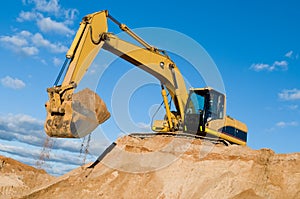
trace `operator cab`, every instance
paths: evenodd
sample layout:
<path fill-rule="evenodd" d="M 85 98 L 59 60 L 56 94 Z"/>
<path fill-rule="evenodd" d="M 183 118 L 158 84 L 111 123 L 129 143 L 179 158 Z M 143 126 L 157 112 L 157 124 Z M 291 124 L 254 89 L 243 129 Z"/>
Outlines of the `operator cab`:
<path fill-rule="evenodd" d="M 185 115 L 183 127 L 183 131 L 188 133 L 205 136 L 205 129 L 207 122 L 215 120 L 223 120 L 225 116 L 225 96 L 211 88 L 208 87 L 204 88 L 190 89 L 189 95 L 185 109 Z"/>

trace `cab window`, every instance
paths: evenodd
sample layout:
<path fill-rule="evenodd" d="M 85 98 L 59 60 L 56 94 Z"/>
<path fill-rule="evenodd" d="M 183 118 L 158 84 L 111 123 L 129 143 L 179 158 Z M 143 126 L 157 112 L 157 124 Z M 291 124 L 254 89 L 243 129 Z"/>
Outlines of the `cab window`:
<path fill-rule="evenodd" d="M 186 111 L 188 111 L 185 113 L 190 114 L 200 114 L 201 110 L 202 112 L 204 108 L 204 97 L 195 93 L 196 92 L 192 92 L 190 95 L 189 101 L 188 102 Z"/>
<path fill-rule="evenodd" d="M 224 116 L 224 95 L 214 92 L 210 92 L 208 102 L 208 118 L 213 119 L 222 119 Z"/>

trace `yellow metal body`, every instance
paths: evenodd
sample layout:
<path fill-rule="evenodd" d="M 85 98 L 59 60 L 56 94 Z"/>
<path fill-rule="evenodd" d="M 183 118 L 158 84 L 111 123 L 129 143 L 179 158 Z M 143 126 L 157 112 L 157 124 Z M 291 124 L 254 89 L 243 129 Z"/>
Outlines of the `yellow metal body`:
<path fill-rule="evenodd" d="M 167 117 L 169 130 L 172 130 L 173 129 L 173 125 L 171 115 L 171 113 L 168 101 L 167 94 L 167 93 L 163 87 L 162 86 L 162 91 L 161 91 L 163 99 L 165 106 L 166 113 Z"/>
<path fill-rule="evenodd" d="M 45 130 L 49 136 L 64 137 L 80 137 L 79 135 L 72 132 L 72 127 L 71 122 L 74 118 L 72 103 L 72 96 L 76 87 L 79 83 L 97 54 L 101 48 L 102 48 L 118 56 L 156 77 L 161 82 L 162 88 L 162 94 L 166 111 L 166 116 L 165 120 L 155 121 L 152 129 L 161 132 L 176 131 L 178 126 L 185 118 L 185 108 L 188 98 L 188 94 L 183 77 L 175 63 L 162 51 L 150 45 L 133 32 L 125 25 L 120 23 L 115 19 L 105 10 L 85 16 L 82 21 L 71 46 L 66 55 L 70 62 L 61 86 L 55 86 L 48 89 L 49 97 L 49 101 L 46 103 L 47 117 L 45 125 Z M 124 31 L 130 35 L 135 40 L 142 45 L 142 47 L 123 40 L 113 34 L 108 32 L 107 19 L 109 18 L 114 22 Z M 221 128 L 224 123 L 232 123 L 224 117 L 224 119 L 220 121 L 215 120 L 207 123 L 207 133 L 215 134 L 220 133 L 216 130 Z M 164 87 L 166 88 L 172 99 L 177 111 L 176 117 L 171 111 L 168 102 L 167 93 Z M 238 144 L 244 144 L 225 135 L 221 134 L 222 138 Z M 236 120 L 235 126 L 243 126 Z M 225 117 L 226 106 L 224 108 L 224 115 Z"/>

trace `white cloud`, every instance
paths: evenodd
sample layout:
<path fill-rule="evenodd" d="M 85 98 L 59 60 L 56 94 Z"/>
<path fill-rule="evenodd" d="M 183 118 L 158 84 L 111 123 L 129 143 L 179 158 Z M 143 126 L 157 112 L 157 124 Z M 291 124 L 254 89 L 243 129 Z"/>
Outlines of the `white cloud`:
<path fill-rule="evenodd" d="M 0 154 L 9 154 L 9 156 L 15 156 L 17 160 L 22 159 L 22 157 L 26 157 L 28 162 L 34 164 L 41 154 L 46 137 L 43 127 L 44 121 L 32 117 L 24 114 L 9 114 L 5 115 L 0 115 Z M 50 172 L 54 172 L 57 174 L 62 174 L 79 165 L 82 163 L 83 156 L 79 156 L 81 147 L 82 139 L 63 139 L 49 138 L 52 144 L 47 150 L 49 153 L 50 157 L 45 159 L 46 164 L 53 166 L 59 164 L 61 168 L 57 167 L 55 171 L 45 168 Z M 88 157 L 90 161 L 94 161 L 97 157 L 104 149 L 107 144 L 104 139 L 100 140 L 91 140 Z"/>
<path fill-rule="evenodd" d="M 40 53 L 42 47 L 54 53 L 65 53 L 68 49 L 66 46 L 59 42 L 52 42 L 46 39 L 42 34 L 50 33 L 53 34 L 59 34 L 64 36 L 68 36 L 72 35 L 76 32 L 68 26 L 73 23 L 74 19 L 76 18 L 79 13 L 77 9 L 66 9 L 61 6 L 58 0 L 22 0 L 23 5 L 30 6 L 32 10 L 22 10 L 16 19 L 17 21 L 22 23 L 27 21 L 34 22 L 39 30 L 40 33 L 33 34 L 29 31 L 23 31 L 9 35 L 0 35 L 0 44 L 6 48 L 11 50 L 19 54 L 29 56 L 34 56 L 35 60 L 37 57 L 42 63 L 46 64 L 44 59 L 40 59 L 36 56 Z"/>
<path fill-rule="evenodd" d="M 29 0 L 29 2 L 33 2 L 35 4 L 35 8 L 39 11 L 51 13 L 57 13 L 61 10 L 58 0 L 52 0 L 48 1 L 44 0 Z"/>
<path fill-rule="evenodd" d="M 11 36 L 2 36 L 0 37 L 0 41 L 3 45 L 9 49 L 13 50 L 15 52 L 30 56 L 32 55 L 36 55 L 40 52 L 39 51 L 36 47 L 31 44 L 30 45 L 29 39 L 32 35 L 30 32 L 26 31 L 21 31 L 21 32 Z"/>
<path fill-rule="evenodd" d="M 6 114 L 8 115 L 0 116 L 0 124 L 2 128 L 2 130 L 0 127 L 0 130 L 8 131 L 11 133 L 16 133 L 26 135 L 36 136 L 39 137 L 40 133 L 41 128 L 42 130 L 43 125 L 43 121 L 41 121 L 28 115 L 22 114 Z"/>
<path fill-rule="evenodd" d="M 30 12 L 26 12 L 22 11 L 17 19 L 17 21 L 21 22 L 30 20 L 34 20 L 33 16 L 39 16 L 38 19 L 39 20 L 43 18 L 43 14 L 54 16 L 58 18 L 62 19 L 64 24 L 73 24 L 74 19 L 76 18 L 79 12 L 77 9 L 66 9 L 62 7 L 59 3 L 59 0 L 52 0 L 48 1 L 44 0 L 23 0 L 23 4 L 25 5 L 29 4 L 33 4 L 34 8 Z"/>
<path fill-rule="evenodd" d="M 150 124 L 147 124 L 143 122 L 139 122 L 137 123 L 137 127 L 138 127 L 140 131 L 145 132 L 151 132 L 151 128 Z"/>
<path fill-rule="evenodd" d="M 61 9 L 59 4 L 59 0 L 27 0 L 22 0 L 23 5 L 33 4 L 34 5 L 34 9 L 39 11 L 44 12 L 55 13 L 60 11 Z"/>
<path fill-rule="evenodd" d="M 285 58 L 286 56 L 287 58 L 297 60 L 299 58 L 299 54 L 294 52 L 294 51 L 291 50 L 285 54 Z"/>
<path fill-rule="evenodd" d="M 272 66 L 274 66 L 276 69 L 277 65 L 279 68 L 280 66 L 282 70 L 286 70 L 288 66 L 288 65 L 287 61 L 283 60 L 285 61 L 275 61 Z"/>
<path fill-rule="evenodd" d="M 299 106 L 297 105 L 289 105 L 286 107 L 290 110 L 294 110 L 298 109 Z"/>
<path fill-rule="evenodd" d="M 11 76 L 7 76 L 1 79 L 1 84 L 6 87 L 14 89 L 21 89 L 25 87 L 26 85 L 22 80 L 15 78 L 9 77 Z"/>
<path fill-rule="evenodd" d="M 48 65 L 45 59 L 39 59 L 42 64 L 47 65 Z"/>
<path fill-rule="evenodd" d="M 27 143 L 31 145 L 39 146 L 43 143 L 42 141 L 46 136 L 44 132 L 43 131 L 43 121 L 39 120 L 28 115 L 22 114 L 6 114 L 8 115 L 0 116 L 0 130 L 2 130 L 1 136 L 6 135 L 4 134 L 8 135 L 9 139 L 10 140 L 14 140 L 19 141 L 22 143 Z M 28 140 L 26 136 L 32 136 L 32 141 Z M 35 138 L 39 138 L 39 142 L 33 142 Z"/>
<path fill-rule="evenodd" d="M 293 52 L 292 50 L 288 52 L 285 54 L 285 57 L 292 58 Z"/>
<path fill-rule="evenodd" d="M 282 61 L 275 61 L 272 65 L 261 63 L 253 64 L 250 66 L 250 70 L 251 69 L 258 72 L 261 71 L 269 71 L 271 72 L 275 70 L 287 70 L 288 68 L 288 62 L 284 60 Z"/>
<path fill-rule="evenodd" d="M 73 20 L 77 17 L 78 13 L 79 13 L 77 9 L 66 9 L 60 6 L 62 5 L 59 4 L 59 0 L 52 0 L 48 1 L 44 0 L 31 0 L 29 1 L 35 5 L 35 10 L 37 10 L 41 12 L 45 12 L 51 14 L 52 14 L 58 17 L 58 16 L 62 15 L 65 19 L 67 21 Z"/>
<path fill-rule="evenodd" d="M 43 18 L 37 21 L 37 24 L 39 28 L 41 31 L 46 33 L 51 32 L 55 32 L 53 33 L 72 35 L 74 34 L 74 31 L 67 27 L 64 23 L 55 21 L 50 18 L 51 17 L 45 17 L 47 18 Z"/>
<path fill-rule="evenodd" d="M 75 9 L 67 9 L 69 10 L 65 10 L 65 16 L 66 20 L 65 23 L 69 24 L 73 24 L 73 22 L 77 17 L 77 16 L 79 13 L 79 11 Z"/>
<path fill-rule="evenodd" d="M 13 50 L 15 52 L 23 54 L 28 56 L 37 55 L 39 52 L 39 48 L 43 47 L 44 48 L 54 53 L 65 53 L 68 49 L 68 48 L 60 43 L 52 43 L 48 40 L 47 40 L 39 33 L 33 34 L 28 31 L 21 31 L 21 32 L 14 34 L 16 35 L 8 36 L 1 36 L 0 38 L 0 42 L 6 47 L 9 49 Z"/>
<path fill-rule="evenodd" d="M 282 91 L 278 94 L 279 99 L 288 101 L 295 100 L 300 100 L 300 90 L 295 88 L 293 89 L 289 89 L 291 90 L 286 89 Z"/>
<path fill-rule="evenodd" d="M 54 66 L 61 66 L 63 62 L 62 60 L 56 57 L 55 58 L 54 56 L 53 61 Z"/>
<path fill-rule="evenodd" d="M 62 34 L 69 35 L 73 35 L 75 32 L 67 26 L 70 24 L 73 24 L 73 19 L 74 21 L 76 11 L 71 12 L 73 11 L 70 10 L 66 15 L 63 22 L 59 22 L 54 20 L 49 17 L 44 17 L 41 13 L 34 11 L 27 12 L 23 11 L 21 11 L 18 18 L 17 19 L 18 22 L 31 21 L 36 21 L 36 23 L 41 32 L 48 33 Z"/>
<path fill-rule="evenodd" d="M 46 134 L 43 129 L 44 121 L 39 120 L 28 115 L 22 114 L 9 114 L 0 116 L 0 140 L 18 141 L 18 142 L 29 145 L 29 146 L 42 147 L 46 138 Z M 56 141 L 52 147 L 53 150 L 58 150 L 66 152 L 75 153 L 79 153 L 81 145 L 82 139 L 60 139 L 52 138 Z M 104 147 L 108 145 L 108 143 L 103 137 L 103 140 L 91 140 L 90 147 L 91 145 L 91 153 L 94 153 L 96 149 L 99 151 L 101 148 L 103 152 Z"/>
<path fill-rule="evenodd" d="M 275 124 L 277 125 L 275 126 L 283 128 L 285 127 L 292 126 L 298 126 L 298 122 L 294 121 L 290 122 L 285 122 L 281 121 Z"/>
<path fill-rule="evenodd" d="M 32 46 L 26 46 L 28 47 L 24 47 L 20 48 L 20 51 L 24 54 L 28 55 L 29 56 L 36 55 L 40 52 L 39 51 L 36 47 Z"/>
<path fill-rule="evenodd" d="M 0 37 L 0 41 L 3 43 L 7 43 L 9 46 L 10 44 L 18 47 L 23 46 L 28 44 L 27 40 L 24 38 L 19 37 L 18 35 L 13 35 L 15 36 L 2 36 Z"/>
<path fill-rule="evenodd" d="M 51 45 L 50 41 L 47 40 L 43 38 L 43 36 L 39 33 L 35 33 L 37 34 L 33 35 L 32 39 L 31 37 L 33 43 L 37 46 L 41 46 L 45 47 Z"/>
<path fill-rule="evenodd" d="M 26 158 L 30 158 L 26 161 L 34 167 L 37 162 L 41 154 L 41 148 L 35 147 L 26 146 L 22 145 L 22 144 L 18 146 L 10 144 L 5 143 L 5 145 L 0 143 L 0 152 L 4 152 L 9 154 L 11 155 L 18 156 L 20 156 L 15 158 L 17 158 L 22 157 L 19 159 Z M 54 165 L 53 164 L 61 163 L 59 164 L 64 168 L 74 169 L 74 167 L 76 167 L 80 166 L 82 162 L 80 157 L 77 155 L 73 153 L 67 153 L 69 154 L 63 153 L 52 153 L 51 151 L 51 159 L 45 159 L 46 163 Z M 57 173 L 67 172 L 61 169 L 57 169 L 56 172 Z"/>
<path fill-rule="evenodd" d="M 30 38 L 28 37 L 32 36 L 32 33 L 28 31 L 24 30 L 20 32 L 19 35 L 25 38 Z"/>
<path fill-rule="evenodd" d="M 268 70 L 270 67 L 270 65 L 261 63 L 257 63 L 259 64 L 252 64 L 250 68 L 256 71 Z"/>
<path fill-rule="evenodd" d="M 17 19 L 18 22 L 31 21 L 36 20 L 39 16 L 40 18 L 40 14 L 34 11 L 29 12 L 21 11 L 19 14 L 19 15 Z"/>
<path fill-rule="evenodd" d="M 36 33 L 31 39 L 32 39 L 33 44 L 37 45 L 36 46 L 48 48 L 51 51 L 55 53 L 60 53 L 65 52 L 69 49 L 67 47 L 59 43 L 56 44 L 52 43 L 48 40 L 44 39 L 42 35 L 40 33 Z"/>
<path fill-rule="evenodd" d="M 23 157 L 27 157 L 31 156 L 32 158 L 32 156 L 37 157 L 39 156 L 39 151 L 28 150 L 24 150 L 24 148 L 19 146 L 3 145 L 0 142 L 0 150 L 3 151 L 13 154 L 17 154 L 23 156 Z"/>
<path fill-rule="evenodd" d="M 251 69 L 258 72 L 263 71 L 270 71 L 270 72 L 278 70 L 283 71 L 287 70 L 288 68 L 288 62 L 285 60 L 281 60 L 283 61 L 274 61 L 273 64 L 258 63 L 254 63 L 250 66 L 250 70 Z M 291 59 L 297 59 L 298 57 L 298 53 L 297 55 L 293 55 L 295 54 L 292 50 L 288 52 L 284 55 L 284 56 Z"/>
<path fill-rule="evenodd" d="M 15 140 L 27 144 L 34 146 L 43 146 L 43 141 L 46 137 L 46 134 L 43 129 L 44 121 L 39 120 L 28 115 L 22 114 L 9 114 L 4 116 L 0 116 L 0 132 L 1 130 L 0 138 L 8 140 Z M 56 140 L 56 144 L 53 148 L 67 151 L 72 152 L 78 152 L 80 147 L 80 140 L 76 139 L 74 140 Z"/>

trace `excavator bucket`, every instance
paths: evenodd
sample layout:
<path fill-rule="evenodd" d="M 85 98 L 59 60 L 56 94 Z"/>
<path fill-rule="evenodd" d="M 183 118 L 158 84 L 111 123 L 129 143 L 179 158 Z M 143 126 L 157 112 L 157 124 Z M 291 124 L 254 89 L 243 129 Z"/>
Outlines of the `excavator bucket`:
<path fill-rule="evenodd" d="M 89 89 L 85 89 L 78 92 L 74 94 L 71 91 L 71 94 L 66 90 L 63 91 L 56 87 L 48 88 L 49 100 L 46 104 L 47 116 L 46 121 L 44 127 L 45 131 L 50 137 L 67 138 L 80 138 L 85 136 L 89 134 L 100 124 L 106 121 L 110 116 L 110 115 L 104 102 L 98 95 Z"/>

